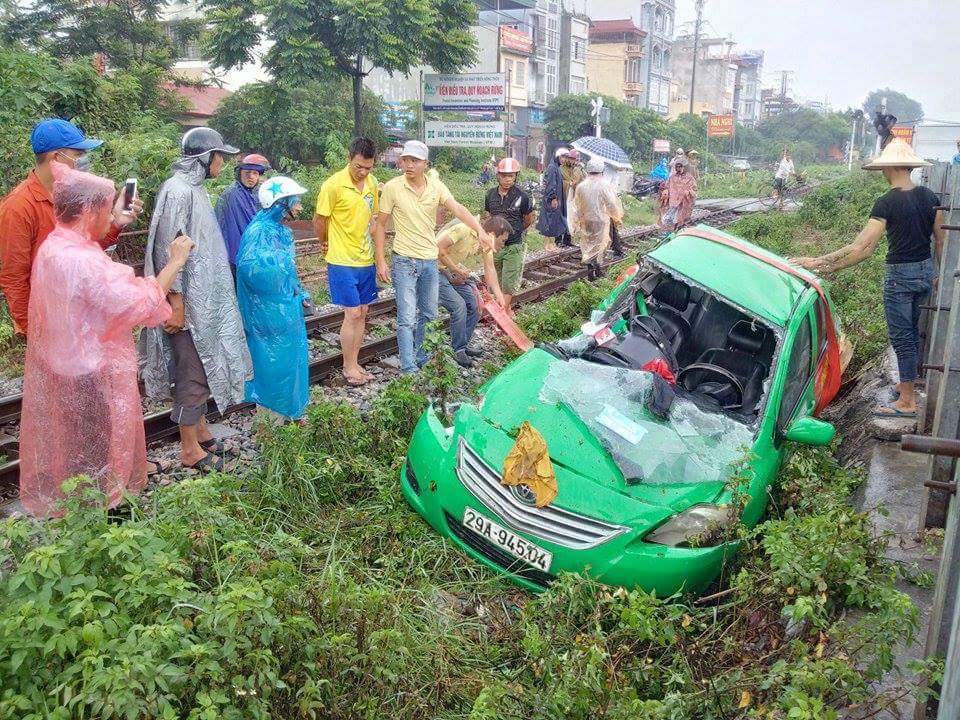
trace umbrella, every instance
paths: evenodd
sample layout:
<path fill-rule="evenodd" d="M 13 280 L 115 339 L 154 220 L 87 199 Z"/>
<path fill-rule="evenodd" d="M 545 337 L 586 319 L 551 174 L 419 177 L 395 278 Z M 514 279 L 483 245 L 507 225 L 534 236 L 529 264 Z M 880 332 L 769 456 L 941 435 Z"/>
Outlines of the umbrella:
<path fill-rule="evenodd" d="M 590 136 L 585 136 L 573 141 L 572 147 L 593 157 L 598 158 L 609 164 L 621 169 L 632 170 L 632 165 L 626 153 L 615 143 L 605 138 L 598 138 Z"/>

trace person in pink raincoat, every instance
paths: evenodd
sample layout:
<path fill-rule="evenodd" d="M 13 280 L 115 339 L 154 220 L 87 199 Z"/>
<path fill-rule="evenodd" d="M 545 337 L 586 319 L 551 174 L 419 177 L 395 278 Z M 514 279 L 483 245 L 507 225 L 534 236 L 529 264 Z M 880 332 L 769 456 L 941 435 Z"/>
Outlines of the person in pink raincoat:
<path fill-rule="evenodd" d="M 685 157 L 675 159 L 672 164 L 673 169 L 667 181 L 663 184 L 659 199 L 660 221 L 660 227 L 667 232 L 671 232 L 683 226 L 690 221 L 698 190 L 697 181 L 689 171 L 689 164 Z"/>
<path fill-rule="evenodd" d="M 27 512 L 40 517 L 57 514 L 63 480 L 84 473 L 98 483 L 111 507 L 119 503 L 124 492 L 139 492 L 146 483 L 148 470 L 141 405 L 137 381 L 138 362 L 132 332 L 138 325 L 159 325 L 172 316 L 165 295 L 187 259 L 194 243 L 185 235 L 172 243 L 170 264 L 156 277 L 136 278 L 132 267 L 112 261 L 97 242 L 107 232 L 117 191 L 111 181 L 55 162 L 53 196 L 56 225 L 38 251 L 33 263 L 28 318 L 31 333 L 26 351 L 20 437 L 20 501 Z"/>

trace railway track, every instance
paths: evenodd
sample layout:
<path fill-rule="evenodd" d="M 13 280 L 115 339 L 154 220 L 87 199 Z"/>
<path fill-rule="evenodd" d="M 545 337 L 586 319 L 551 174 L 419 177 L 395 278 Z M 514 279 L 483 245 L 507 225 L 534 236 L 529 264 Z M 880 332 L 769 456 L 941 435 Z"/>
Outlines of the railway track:
<path fill-rule="evenodd" d="M 586 278 L 586 269 L 579 263 L 580 255 L 578 246 L 545 254 L 526 263 L 523 275 L 534 282 L 515 296 L 516 304 L 528 304 L 538 302 L 557 293 L 578 280 Z M 0 503 L 16 495 L 19 478 L 19 464 L 16 439 L 0 436 L 0 451 L 8 460 L 0 466 Z M 145 414 L 144 422 L 147 445 L 176 436 L 179 427 L 170 420 L 168 410 Z M 360 347 L 359 360 L 365 363 L 395 354 L 397 350 L 397 335 L 393 333 L 384 337 L 370 340 Z M 317 384 L 339 371 L 342 366 L 342 354 L 332 353 L 309 362 L 309 378 L 311 384 Z M 338 330 L 343 322 L 343 309 L 308 317 L 305 321 L 308 336 Z M 621 239 L 629 250 L 637 250 L 644 241 L 656 238 L 660 232 L 656 226 L 645 226 L 621 232 Z M 19 423 L 23 395 L 17 394 L 0 399 L 0 425 Z M 724 227 L 744 215 L 734 207 L 708 213 L 696 218 L 697 222 L 707 222 L 717 227 Z M 395 309 L 395 299 L 389 296 L 370 305 L 369 318 L 391 314 Z M 215 421 L 227 415 L 252 409 L 254 404 L 241 403 L 230 407 L 222 414 L 215 412 L 208 414 L 208 420 Z M 608 267 L 623 260 L 607 260 L 603 266 Z M 756 202 L 751 198 L 744 206 Z"/>

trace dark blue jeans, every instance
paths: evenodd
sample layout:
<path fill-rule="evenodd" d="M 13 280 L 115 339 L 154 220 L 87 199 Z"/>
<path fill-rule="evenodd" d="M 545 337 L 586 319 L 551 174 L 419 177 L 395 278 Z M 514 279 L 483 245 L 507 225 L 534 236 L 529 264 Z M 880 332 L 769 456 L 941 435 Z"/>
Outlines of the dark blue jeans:
<path fill-rule="evenodd" d="M 455 352 L 466 348 L 472 337 L 479 319 L 479 315 L 476 296 L 472 284 L 453 285 L 445 274 L 441 273 L 439 279 L 439 304 L 446 309 L 450 317 L 450 330 L 452 345 Z"/>
<path fill-rule="evenodd" d="M 897 358 L 900 383 L 917 380 L 920 361 L 920 342 L 919 329 L 920 305 L 933 289 L 934 269 L 932 258 L 921 262 L 887 264 L 883 292 L 884 309 L 888 328 L 889 338 Z"/>

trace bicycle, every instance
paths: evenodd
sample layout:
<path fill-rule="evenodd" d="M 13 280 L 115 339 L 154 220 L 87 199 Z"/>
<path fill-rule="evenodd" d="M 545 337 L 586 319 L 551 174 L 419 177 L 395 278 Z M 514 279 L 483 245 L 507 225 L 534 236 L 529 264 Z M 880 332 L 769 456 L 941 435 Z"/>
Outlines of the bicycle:
<path fill-rule="evenodd" d="M 761 183 L 758 192 L 758 201 L 762 207 L 769 210 L 775 207 L 783 211 L 785 201 L 798 194 L 799 189 L 804 185 L 806 181 L 803 175 L 799 173 L 795 173 L 792 177 L 788 178 L 784 181 L 782 192 L 778 191 L 777 186 L 777 182 L 775 178 L 767 179 Z"/>

